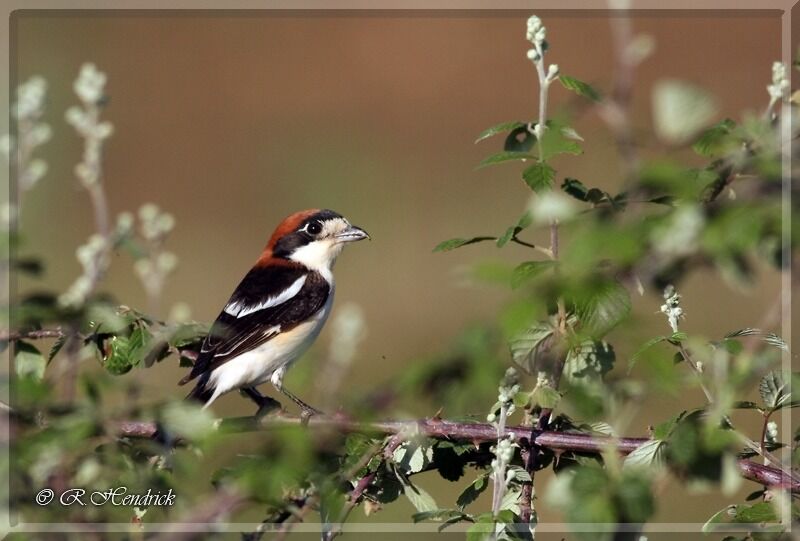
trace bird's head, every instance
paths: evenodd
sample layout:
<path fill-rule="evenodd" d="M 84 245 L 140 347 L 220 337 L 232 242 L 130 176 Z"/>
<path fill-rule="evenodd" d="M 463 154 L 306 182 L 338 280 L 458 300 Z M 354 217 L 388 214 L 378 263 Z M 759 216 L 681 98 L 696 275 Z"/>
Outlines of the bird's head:
<path fill-rule="evenodd" d="M 311 209 L 295 213 L 284 219 L 274 232 L 267 245 L 264 256 L 293 261 L 304 265 L 313 270 L 325 271 L 330 269 L 346 243 L 366 239 L 370 236 L 361 228 L 350 224 L 342 215 L 330 210 Z"/>

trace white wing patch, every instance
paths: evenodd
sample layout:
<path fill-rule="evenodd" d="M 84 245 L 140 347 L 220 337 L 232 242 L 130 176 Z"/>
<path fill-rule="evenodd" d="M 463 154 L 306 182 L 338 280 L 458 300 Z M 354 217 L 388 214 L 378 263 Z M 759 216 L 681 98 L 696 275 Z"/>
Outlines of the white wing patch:
<path fill-rule="evenodd" d="M 238 301 L 230 303 L 224 307 L 224 312 L 236 318 L 240 318 L 263 309 L 279 305 L 289 300 L 298 294 L 304 285 L 308 275 L 304 275 L 299 278 L 290 286 L 278 295 L 267 298 L 265 301 L 254 305 L 247 305 Z"/>

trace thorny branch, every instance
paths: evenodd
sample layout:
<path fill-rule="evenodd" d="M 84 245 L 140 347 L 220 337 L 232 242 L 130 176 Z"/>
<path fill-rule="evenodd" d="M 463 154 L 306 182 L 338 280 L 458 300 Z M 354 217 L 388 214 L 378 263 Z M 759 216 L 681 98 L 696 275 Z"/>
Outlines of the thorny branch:
<path fill-rule="evenodd" d="M 360 422 L 341 416 L 315 416 L 306 421 L 309 429 L 369 433 L 381 435 L 394 434 L 401 443 L 403 434 L 414 433 L 432 438 L 453 441 L 466 441 L 478 444 L 497 440 L 497 431 L 494 425 L 486 423 L 459 422 L 434 418 L 405 421 L 386 421 Z M 646 438 L 614 438 L 578 432 L 547 431 L 535 432 L 533 441 L 529 440 L 530 428 L 525 426 L 511 426 L 506 428 L 503 435 L 527 447 L 534 445 L 555 451 L 570 451 L 599 454 L 613 447 L 623 454 L 629 454 L 650 440 Z M 229 433 L 278 429 L 284 427 L 301 426 L 306 422 L 302 417 L 279 413 L 264 418 L 248 417 L 226 418 L 219 425 L 220 431 Z M 789 473 L 776 467 L 765 466 L 742 458 L 738 463 L 741 475 L 747 479 L 767 486 L 786 488 L 800 495 L 800 482 Z M 110 426 L 110 432 L 120 437 L 139 438 L 150 438 L 156 433 L 156 423 L 147 421 L 121 421 Z"/>

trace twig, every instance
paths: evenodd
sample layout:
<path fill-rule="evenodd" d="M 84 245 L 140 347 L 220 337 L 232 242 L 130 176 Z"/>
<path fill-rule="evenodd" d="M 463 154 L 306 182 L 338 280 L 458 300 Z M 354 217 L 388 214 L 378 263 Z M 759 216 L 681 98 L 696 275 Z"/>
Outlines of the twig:
<path fill-rule="evenodd" d="M 39 339 L 58 338 L 62 338 L 65 336 L 65 332 L 60 326 L 52 329 L 42 329 L 26 331 L 22 331 L 0 330 L 0 342 L 4 342 L 17 340 L 30 339 L 35 340 Z"/>

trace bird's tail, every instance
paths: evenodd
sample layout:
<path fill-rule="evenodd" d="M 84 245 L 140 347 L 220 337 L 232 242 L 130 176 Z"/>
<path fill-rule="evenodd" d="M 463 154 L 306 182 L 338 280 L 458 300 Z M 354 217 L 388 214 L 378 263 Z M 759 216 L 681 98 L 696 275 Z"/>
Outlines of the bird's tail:
<path fill-rule="evenodd" d="M 190 393 L 186 396 L 186 400 L 196 401 L 204 405 L 207 404 L 214 394 L 214 389 L 207 386 L 208 378 L 206 377 L 201 377 Z"/>

